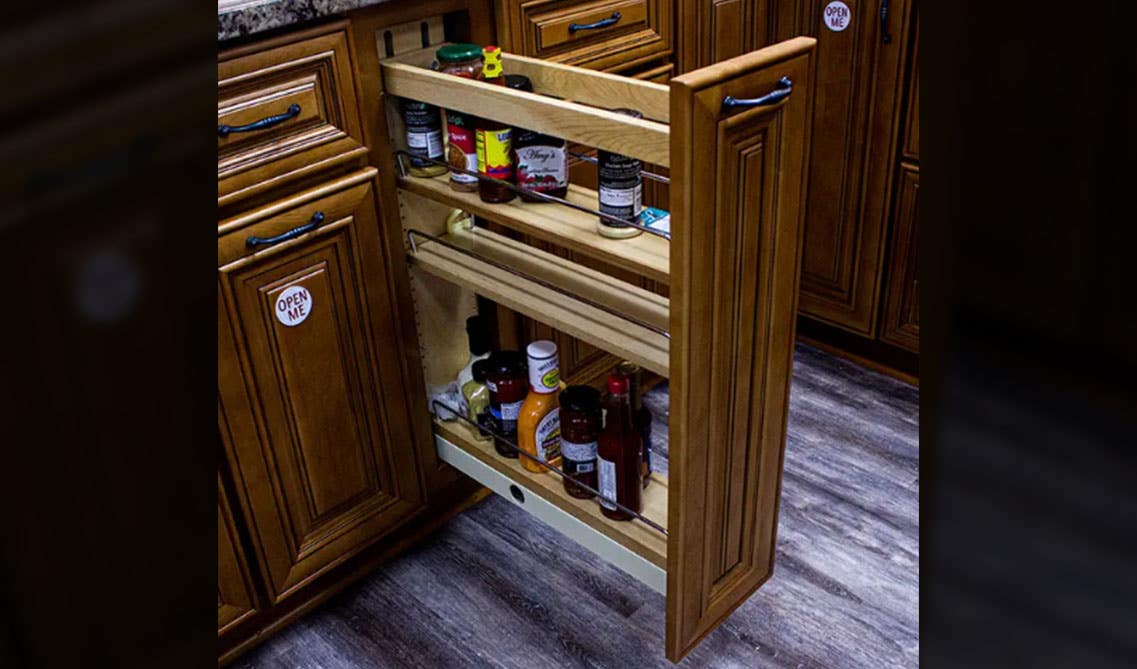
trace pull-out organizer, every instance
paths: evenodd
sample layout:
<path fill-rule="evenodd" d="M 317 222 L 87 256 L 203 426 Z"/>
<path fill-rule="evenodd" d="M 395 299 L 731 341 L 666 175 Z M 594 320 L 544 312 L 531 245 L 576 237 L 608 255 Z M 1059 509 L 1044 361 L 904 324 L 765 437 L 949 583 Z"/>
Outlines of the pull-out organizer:
<path fill-rule="evenodd" d="M 666 86 L 505 54 L 504 71 L 529 76 L 534 94 L 431 71 L 433 48 L 382 61 L 382 80 L 392 147 L 384 178 L 393 181 L 398 197 L 425 381 L 432 388 L 454 379 L 467 358 L 462 327 L 477 294 L 669 378 L 669 476 L 654 473 L 637 518 L 619 523 L 602 516 L 597 501 L 568 497 L 557 472 L 534 474 L 496 453 L 492 442 L 475 440 L 473 428 L 443 405 L 432 406 L 438 457 L 512 501 L 667 596 L 667 657 L 677 662 L 771 576 L 790 384 L 809 129 L 813 39 L 800 37 L 677 77 Z M 563 202 L 486 204 L 475 194 L 450 190 L 446 176 L 424 178 L 407 175 L 401 169 L 403 127 L 396 102 L 400 96 L 628 155 L 670 168 L 671 238 L 649 233 L 620 241 L 597 234 L 596 192 L 573 185 Z M 531 237 L 616 266 L 670 287 L 670 299 L 483 227 L 446 233 L 445 216 L 454 206 Z M 613 112 L 613 108 L 636 108 L 642 120 Z"/>

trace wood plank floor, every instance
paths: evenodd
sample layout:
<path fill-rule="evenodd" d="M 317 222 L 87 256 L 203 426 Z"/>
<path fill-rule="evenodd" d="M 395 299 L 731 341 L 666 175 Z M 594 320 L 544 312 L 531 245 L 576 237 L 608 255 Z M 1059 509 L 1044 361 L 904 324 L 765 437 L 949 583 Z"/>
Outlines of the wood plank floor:
<path fill-rule="evenodd" d="M 685 667 L 913 667 L 918 665 L 918 389 L 801 344 L 796 350 L 775 576 L 681 663 Z M 669 667 L 663 655 L 665 599 L 500 498 L 492 497 L 449 523 L 443 530 L 236 661 L 237 667 L 621 667 Z M 653 389 L 647 400 L 659 421 L 655 433 L 666 434 L 666 385 Z M 657 469 L 666 471 L 666 441 L 657 442 Z"/>

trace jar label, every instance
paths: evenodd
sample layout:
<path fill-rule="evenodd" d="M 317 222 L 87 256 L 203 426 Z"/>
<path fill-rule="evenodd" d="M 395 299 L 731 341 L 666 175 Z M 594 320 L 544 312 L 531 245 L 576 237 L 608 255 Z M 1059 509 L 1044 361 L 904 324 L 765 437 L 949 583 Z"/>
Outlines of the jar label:
<path fill-rule="evenodd" d="M 541 393 L 550 393 L 558 390 L 560 381 L 558 359 L 555 354 L 547 358 L 539 360 L 529 359 L 528 372 L 530 385 L 533 391 Z"/>
<path fill-rule="evenodd" d="M 435 160 L 440 160 L 443 154 L 441 129 L 424 132 L 412 132 L 408 130 L 407 135 L 408 152 L 413 156 L 429 158 Z M 411 164 L 417 167 L 423 167 L 433 165 L 429 162 L 412 157 Z"/>
<path fill-rule="evenodd" d="M 599 211 L 616 217 L 635 221 L 642 209 L 642 185 L 638 184 L 632 188 L 607 188 L 601 184 L 599 191 Z M 612 227 L 623 227 L 606 219 L 599 219 L 602 224 Z"/>
<path fill-rule="evenodd" d="M 477 167 L 478 172 L 490 177 L 508 181 L 512 180 L 513 174 L 513 166 L 511 158 L 511 144 L 512 128 L 497 130 L 477 130 L 476 135 L 476 145 Z"/>
<path fill-rule="evenodd" d="M 599 457 L 597 461 L 598 467 L 598 489 L 601 494 L 600 505 L 612 511 L 617 509 L 616 505 L 606 500 L 617 500 L 616 485 L 616 468 L 615 463 Z"/>
<path fill-rule="evenodd" d="M 540 420 L 536 428 L 535 440 L 538 459 L 543 462 L 550 462 L 560 455 L 561 445 L 559 415 L 559 408 L 554 408 Z"/>
<path fill-rule="evenodd" d="M 568 185 L 567 168 L 567 155 L 565 147 L 538 146 L 521 147 L 516 150 L 517 160 L 517 177 L 519 186 L 537 191 L 551 191 Z"/>
<path fill-rule="evenodd" d="M 567 467 L 570 461 L 578 465 L 577 471 L 592 471 L 594 462 L 597 457 L 598 446 L 598 442 L 594 441 L 586 443 L 577 443 L 562 439 L 561 441 L 562 455 Z M 586 464 L 589 465 L 587 469 L 580 468 Z"/>
<path fill-rule="evenodd" d="M 476 143 L 473 130 L 469 127 L 469 121 L 467 117 L 448 111 L 448 130 L 449 142 L 447 152 L 447 161 L 451 166 L 472 171 L 477 171 L 478 167 Z M 456 172 L 451 172 L 451 180 L 457 183 L 471 184 L 478 182 L 476 177 Z"/>

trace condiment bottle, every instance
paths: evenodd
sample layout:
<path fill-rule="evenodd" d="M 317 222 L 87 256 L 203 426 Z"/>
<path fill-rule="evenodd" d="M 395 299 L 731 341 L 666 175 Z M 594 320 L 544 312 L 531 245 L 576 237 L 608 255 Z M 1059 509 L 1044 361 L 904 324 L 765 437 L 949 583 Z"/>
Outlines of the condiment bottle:
<path fill-rule="evenodd" d="M 600 149 L 598 153 L 598 195 L 600 212 L 635 223 L 637 223 L 642 206 L 642 161 L 636 158 L 626 156 Z M 630 238 L 643 233 L 642 229 L 613 222 L 601 217 L 598 221 L 598 233 L 603 236 L 614 238 Z M 611 111 L 642 119 L 642 113 L 629 109 L 614 109 Z"/>
<path fill-rule="evenodd" d="M 484 422 L 484 414 L 489 411 L 490 399 L 490 392 L 486 384 L 486 375 L 489 364 L 487 360 L 476 360 L 472 366 L 472 379 L 461 386 L 461 391 L 467 419 L 481 426 Z M 490 435 L 479 427 L 475 437 L 481 441 L 488 441 L 492 439 Z"/>
<path fill-rule="evenodd" d="M 576 498 L 586 499 L 594 497 L 594 493 L 579 484 L 584 484 L 596 490 L 597 486 L 596 459 L 602 420 L 600 393 L 590 386 L 574 385 L 567 388 L 559 395 L 561 431 L 563 486 L 567 494 Z"/>
<path fill-rule="evenodd" d="M 513 131 L 513 144 L 516 184 L 523 188 L 553 196 L 563 198 L 567 195 L 568 183 L 567 145 L 565 139 L 543 134 L 531 130 L 515 127 Z M 506 74 L 507 87 L 532 93 L 533 87 L 529 78 L 523 75 Z M 521 200 L 529 202 L 545 202 L 547 201 L 521 192 Z"/>
<path fill-rule="evenodd" d="M 541 473 L 549 470 L 539 463 L 548 463 L 559 467 L 561 458 L 560 417 L 558 395 L 563 386 L 560 380 L 556 343 L 546 340 L 538 340 L 529 344 L 526 348 L 528 363 L 529 391 L 520 410 L 518 421 L 518 447 L 535 458 L 540 462 L 524 457 L 520 458 L 522 466 L 530 472 Z"/>
<path fill-rule="evenodd" d="M 507 124 L 489 119 L 479 118 L 475 135 L 478 174 L 511 183 L 515 179 L 512 158 L 512 128 Z M 505 85 L 502 69 L 500 47 L 488 46 L 483 51 L 484 64 L 483 75 L 486 83 Z M 482 201 L 489 203 L 500 203 L 507 202 L 515 198 L 515 194 L 507 185 L 479 179 L 479 195 Z"/>
<path fill-rule="evenodd" d="M 518 415 L 528 390 L 528 386 L 525 359 L 518 351 L 496 351 L 490 355 L 486 383 L 490 391 L 490 412 L 488 420 L 490 426 L 507 439 L 516 440 Z M 494 439 L 495 450 L 503 457 L 518 458 L 517 449 Z"/>
<path fill-rule="evenodd" d="M 443 157 L 443 149 L 440 110 L 435 106 L 414 100 L 404 99 L 402 103 L 406 135 L 407 151 L 412 155 L 408 171 L 412 176 L 427 177 L 445 174 L 448 168 L 444 165 L 437 165 L 421 158 L 426 158 L 441 161 Z"/>
<path fill-rule="evenodd" d="M 642 453 L 642 471 L 643 487 L 645 488 L 649 485 L 651 470 L 651 445 L 652 415 L 649 409 L 643 404 L 642 389 L 642 371 L 639 365 L 630 361 L 622 361 L 615 370 L 629 380 L 629 393 L 634 425 L 641 437 Z"/>
<path fill-rule="evenodd" d="M 633 516 L 605 500 L 614 500 L 624 507 L 638 513 L 642 512 L 642 460 L 641 440 L 632 418 L 627 377 L 613 373 L 607 380 L 609 399 L 604 428 L 599 437 L 597 463 L 601 511 L 607 517 L 616 520 L 630 520 Z"/>
<path fill-rule="evenodd" d="M 468 339 L 468 349 L 470 353 L 470 357 L 467 363 L 459 372 L 457 376 L 457 387 L 461 390 L 473 377 L 472 368 L 476 361 L 488 358 L 490 353 L 490 335 L 484 320 L 478 314 L 467 318 L 465 327 Z M 467 413 L 460 391 L 460 408 L 463 414 Z"/>
<path fill-rule="evenodd" d="M 446 150 L 446 160 L 452 167 L 477 172 L 476 142 L 475 137 L 476 118 L 469 114 L 454 110 L 446 110 L 448 138 Z M 440 65 L 439 72 L 459 77 L 482 80 L 484 63 L 482 56 L 482 47 L 473 44 L 459 43 L 444 45 L 435 53 Z M 478 179 L 474 176 L 451 170 L 449 184 L 456 191 L 473 192 L 478 190 Z"/>

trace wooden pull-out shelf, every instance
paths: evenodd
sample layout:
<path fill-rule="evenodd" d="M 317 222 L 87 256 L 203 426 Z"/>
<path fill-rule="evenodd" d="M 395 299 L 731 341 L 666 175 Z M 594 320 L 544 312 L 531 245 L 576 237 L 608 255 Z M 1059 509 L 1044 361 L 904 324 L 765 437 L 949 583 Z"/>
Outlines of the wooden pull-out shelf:
<path fill-rule="evenodd" d="M 448 174 L 432 178 L 404 177 L 399 179 L 399 187 L 441 203 L 464 210 L 530 236 L 614 265 L 665 284 L 669 282 L 670 242 L 660 237 L 645 233 L 629 239 L 612 239 L 597 234 L 597 217 L 555 203 L 528 203 L 518 198 L 503 204 L 489 204 L 482 201 L 477 193 L 459 192 L 450 188 Z M 596 191 L 570 184 L 566 200 L 593 209 L 599 205 Z"/>
<path fill-rule="evenodd" d="M 457 421 L 447 422 L 435 420 L 436 443 L 441 459 L 531 512 L 560 531 L 661 592 L 665 591 L 667 556 L 667 536 L 638 520 L 614 521 L 603 516 L 596 500 L 572 498 L 564 490 L 561 478 L 552 474 L 527 472 L 517 460 L 500 457 L 490 441 L 477 441 L 471 428 Z M 666 476 L 656 473 L 643 493 L 643 516 L 665 528 L 667 523 L 668 483 Z M 509 489 L 512 485 L 520 488 L 521 500 Z M 548 506 L 540 505 L 532 498 L 536 498 Z"/>
<path fill-rule="evenodd" d="M 644 325 L 666 331 L 669 316 L 668 299 L 531 246 L 482 229 L 447 234 L 441 239 L 464 250 L 458 250 L 418 236 L 410 258 L 415 265 L 430 273 L 472 290 L 507 307 L 599 347 L 618 354 L 660 375 L 668 376 L 669 339 Z M 561 289 L 556 290 L 498 267 L 480 257 L 513 268 L 522 274 L 538 278 Z M 607 311 L 573 296 L 607 307 Z"/>

